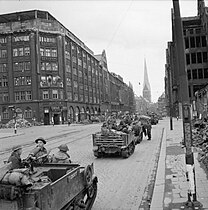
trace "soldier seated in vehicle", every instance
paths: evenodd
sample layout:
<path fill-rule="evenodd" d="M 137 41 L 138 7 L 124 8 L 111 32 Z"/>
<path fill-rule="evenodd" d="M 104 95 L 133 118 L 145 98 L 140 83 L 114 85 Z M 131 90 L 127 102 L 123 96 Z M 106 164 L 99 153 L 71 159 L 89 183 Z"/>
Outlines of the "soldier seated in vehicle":
<path fill-rule="evenodd" d="M 44 138 L 40 137 L 36 139 L 35 142 L 38 145 L 30 152 L 29 157 L 30 158 L 33 160 L 37 161 L 37 163 L 41 163 L 48 162 L 48 158 L 47 156 L 49 152 L 47 150 L 44 146 L 46 144 L 46 140 Z"/>
<path fill-rule="evenodd" d="M 59 149 L 59 151 L 55 154 L 53 155 L 52 160 L 53 163 L 71 163 L 70 156 L 67 152 L 68 150 L 69 152 L 69 149 L 67 145 L 65 144 L 63 144 L 58 147 Z"/>
<path fill-rule="evenodd" d="M 11 169 L 23 168 L 24 166 L 21 159 L 22 149 L 22 148 L 19 144 L 18 146 L 14 146 L 12 149 L 12 152 L 8 160 L 8 163 L 11 162 Z"/>

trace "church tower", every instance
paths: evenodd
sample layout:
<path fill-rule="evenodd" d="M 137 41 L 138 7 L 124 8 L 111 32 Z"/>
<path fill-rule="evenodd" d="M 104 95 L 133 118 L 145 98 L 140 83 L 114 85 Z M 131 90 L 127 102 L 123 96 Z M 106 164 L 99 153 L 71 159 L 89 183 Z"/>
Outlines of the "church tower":
<path fill-rule="evenodd" d="M 144 74 L 143 89 L 143 98 L 144 98 L 150 102 L 151 102 L 151 89 L 149 81 L 147 72 L 146 59 L 144 61 Z"/>

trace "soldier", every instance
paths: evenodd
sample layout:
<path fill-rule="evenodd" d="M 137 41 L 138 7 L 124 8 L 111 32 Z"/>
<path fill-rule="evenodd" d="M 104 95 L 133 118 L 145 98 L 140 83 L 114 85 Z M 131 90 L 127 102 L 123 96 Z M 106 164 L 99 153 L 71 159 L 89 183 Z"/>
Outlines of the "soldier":
<path fill-rule="evenodd" d="M 22 148 L 19 144 L 18 146 L 14 146 L 12 149 L 12 152 L 8 160 L 8 162 L 9 162 L 13 163 L 11 165 L 11 169 L 23 168 L 22 159 L 21 161 Z"/>
<path fill-rule="evenodd" d="M 67 145 L 65 144 L 63 144 L 58 147 L 59 149 L 59 151 L 55 154 L 53 155 L 52 162 L 55 163 L 71 163 L 70 156 L 67 152 L 68 150 L 69 152 L 69 149 Z"/>
<path fill-rule="evenodd" d="M 29 157 L 35 160 L 36 159 L 39 163 L 46 162 L 47 162 L 48 159 L 47 156 L 48 153 L 45 147 L 43 146 L 46 144 L 46 140 L 44 138 L 40 137 L 36 139 L 35 142 L 38 145 L 30 152 Z"/>
<path fill-rule="evenodd" d="M 150 121 L 148 119 L 146 126 L 147 133 L 148 139 L 146 140 L 151 140 L 151 132 L 152 126 Z"/>

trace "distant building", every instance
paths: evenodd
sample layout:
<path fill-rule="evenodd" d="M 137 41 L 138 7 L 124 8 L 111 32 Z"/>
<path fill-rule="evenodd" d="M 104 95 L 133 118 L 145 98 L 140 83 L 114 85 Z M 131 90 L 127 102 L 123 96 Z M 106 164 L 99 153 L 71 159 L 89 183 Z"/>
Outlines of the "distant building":
<path fill-rule="evenodd" d="M 148 77 L 146 62 L 146 59 L 144 62 L 144 74 L 143 89 L 143 98 L 144 98 L 150 102 L 151 102 L 151 89 Z"/>

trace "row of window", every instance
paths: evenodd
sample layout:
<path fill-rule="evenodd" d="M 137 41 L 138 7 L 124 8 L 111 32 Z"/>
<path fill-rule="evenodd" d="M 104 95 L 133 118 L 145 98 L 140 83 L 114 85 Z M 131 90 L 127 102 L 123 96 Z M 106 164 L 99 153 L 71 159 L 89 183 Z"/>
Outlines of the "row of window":
<path fill-rule="evenodd" d="M 19 117 L 26 118 L 32 118 L 32 109 L 26 109 L 24 112 L 20 113 L 17 114 L 19 115 L 23 115 Z M 4 109 L 2 112 L 2 116 L 1 114 L 2 118 L 3 119 L 9 119 L 9 110 L 8 109 Z"/>
<path fill-rule="evenodd" d="M 30 54 L 30 47 L 19 47 L 17 48 L 13 48 L 13 57 L 24 56 L 29 56 Z"/>
<path fill-rule="evenodd" d="M 41 56 L 52 57 L 57 57 L 57 49 L 51 48 L 40 48 L 40 54 Z"/>
<path fill-rule="evenodd" d="M 188 80 L 195 79 L 207 79 L 208 77 L 208 68 L 201 68 L 197 69 L 188 69 L 187 72 Z"/>
<path fill-rule="evenodd" d="M 56 43 L 56 38 L 54 37 L 47 37 L 39 36 L 39 41 L 45 43 Z"/>
<path fill-rule="evenodd" d="M 18 91 L 16 92 L 15 93 L 15 100 L 16 102 L 23 101 L 31 101 L 32 99 L 32 92 L 30 91 Z"/>
<path fill-rule="evenodd" d="M 60 81 L 60 77 L 58 76 L 46 75 L 48 76 L 41 76 L 40 86 L 42 87 L 46 86 L 55 85 L 60 85 L 58 86 L 63 87 L 63 83 L 64 82 Z"/>
<path fill-rule="evenodd" d="M 31 77 L 29 76 L 23 77 L 25 76 L 21 76 L 19 77 L 15 77 L 14 80 L 14 85 L 17 86 L 31 85 Z"/>
<path fill-rule="evenodd" d="M 186 49 L 190 48 L 194 48 L 205 47 L 207 46 L 206 39 L 206 37 L 204 36 L 192 36 L 190 37 L 185 37 L 185 47 Z"/>
<path fill-rule="evenodd" d="M 29 61 L 27 62 L 17 62 L 13 63 L 13 67 L 14 71 L 22 71 L 22 72 L 30 70 L 31 66 L 30 62 Z"/>
<path fill-rule="evenodd" d="M 44 71 L 58 71 L 58 64 L 55 62 L 41 62 L 41 70 Z"/>
<path fill-rule="evenodd" d="M 42 92 L 42 96 L 43 100 L 54 99 L 63 99 L 63 91 L 61 90 L 58 91 L 57 89 L 53 89 L 51 90 L 43 90 Z"/>
<path fill-rule="evenodd" d="M 207 63 L 208 59 L 207 52 L 199 52 L 195 53 L 187 53 L 186 56 L 186 63 L 187 65 L 192 64 L 203 63 Z"/>
<path fill-rule="evenodd" d="M 29 35 L 24 35 L 20 36 L 13 36 L 13 37 L 12 41 L 15 42 L 21 42 L 25 41 L 23 42 L 29 41 Z"/>

